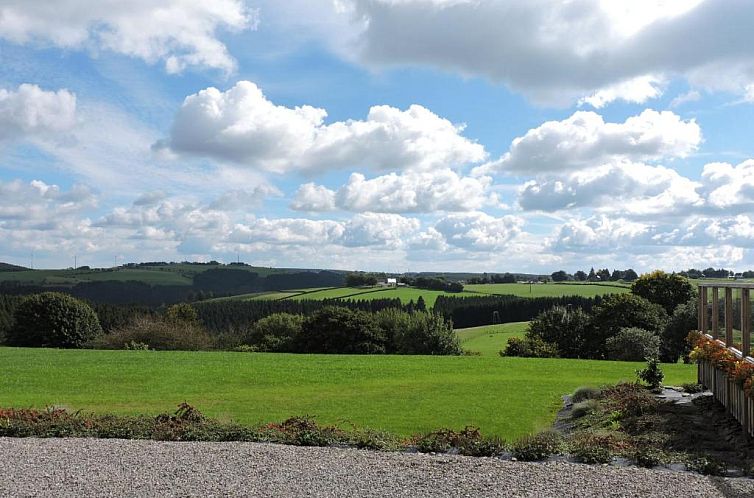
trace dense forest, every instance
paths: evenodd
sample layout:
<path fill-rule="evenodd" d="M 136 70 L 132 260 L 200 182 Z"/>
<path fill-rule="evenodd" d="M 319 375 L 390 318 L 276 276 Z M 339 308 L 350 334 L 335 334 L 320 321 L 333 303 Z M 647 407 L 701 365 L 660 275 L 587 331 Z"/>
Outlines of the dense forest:
<path fill-rule="evenodd" d="M 49 291 L 63 292 L 94 303 L 108 304 L 158 306 L 224 296 L 255 292 L 320 287 L 342 286 L 345 281 L 345 274 L 331 271 L 306 271 L 287 273 L 275 273 L 263 276 L 251 271 L 231 268 L 214 268 L 195 274 L 192 285 L 156 285 L 134 280 L 110 280 L 81 282 L 72 286 L 54 285 L 30 285 L 14 280 L 0 281 L 0 294 L 25 295 Z"/>

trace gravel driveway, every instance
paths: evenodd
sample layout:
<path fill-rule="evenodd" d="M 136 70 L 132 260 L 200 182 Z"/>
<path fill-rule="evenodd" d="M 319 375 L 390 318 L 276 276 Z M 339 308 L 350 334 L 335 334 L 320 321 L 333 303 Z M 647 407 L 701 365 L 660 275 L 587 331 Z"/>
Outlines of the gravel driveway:
<path fill-rule="evenodd" d="M 346 496 L 476 497 L 499 496 L 627 496 L 682 496 L 687 497 L 754 496 L 754 480 L 709 478 L 693 474 L 630 468 L 580 465 L 561 462 L 541 464 L 456 456 L 386 453 L 334 448 L 310 448 L 254 443 L 186 443 L 92 439 L 26 439 L 0 438 L 0 496 L 220 496 L 235 495 L 280 497 L 317 496 L 325 497 Z"/>

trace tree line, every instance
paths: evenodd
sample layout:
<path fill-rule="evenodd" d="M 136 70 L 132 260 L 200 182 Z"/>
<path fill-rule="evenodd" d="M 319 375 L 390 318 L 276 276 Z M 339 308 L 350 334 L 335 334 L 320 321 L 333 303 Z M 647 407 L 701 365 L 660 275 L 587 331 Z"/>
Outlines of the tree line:
<path fill-rule="evenodd" d="M 456 328 L 463 328 L 501 323 L 528 321 L 535 317 L 544 310 L 557 306 L 576 307 L 589 310 L 601 302 L 602 297 L 598 296 L 594 298 L 579 296 L 545 297 L 529 298 L 512 296 L 466 296 L 460 297 L 438 296 L 433 308 L 434 312 L 441 315 L 453 323 Z"/>

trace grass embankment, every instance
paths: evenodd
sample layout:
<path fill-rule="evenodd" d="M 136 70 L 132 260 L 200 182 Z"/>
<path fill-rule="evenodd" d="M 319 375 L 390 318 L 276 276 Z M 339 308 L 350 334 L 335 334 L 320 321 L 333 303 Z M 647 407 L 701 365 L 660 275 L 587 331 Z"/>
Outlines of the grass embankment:
<path fill-rule="evenodd" d="M 497 356 L 500 350 L 505 349 L 508 339 L 514 337 L 523 337 L 529 322 L 515 322 L 509 323 L 476 327 L 461 329 L 455 329 L 464 350 L 471 352 L 477 352 L 484 356 Z"/>
<path fill-rule="evenodd" d="M 320 423 L 349 423 L 404 435 L 446 427 L 459 429 L 467 425 L 477 425 L 485 435 L 496 435 L 510 440 L 550 425 L 561 404 L 561 396 L 584 384 L 599 385 L 635 378 L 636 363 L 579 360 L 484 357 L 306 355 L 196 352 L 104 351 L 0 348 L 0 407 L 42 407 L 52 405 L 101 413 L 134 414 L 155 414 L 171 410 L 185 400 L 212 417 L 252 425 L 300 415 L 315 415 Z M 681 364 L 664 366 L 668 385 L 695 381 L 695 367 Z"/>

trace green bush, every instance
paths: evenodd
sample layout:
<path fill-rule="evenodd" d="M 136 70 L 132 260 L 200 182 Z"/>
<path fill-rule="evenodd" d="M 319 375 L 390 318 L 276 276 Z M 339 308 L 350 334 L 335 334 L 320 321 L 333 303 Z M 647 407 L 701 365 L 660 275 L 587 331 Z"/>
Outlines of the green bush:
<path fill-rule="evenodd" d="M 296 344 L 300 337 L 304 320 L 303 315 L 298 315 L 286 313 L 275 313 L 259 320 L 252 325 L 245 341 L 249 344 L 256 347 L 259 351 L 272 352 L 290 352 L 294 351 Z"/>
<path fill-rule="evenodd" d="M 647 468 L 655 467 L 666 461 L 667 457 L 663 451 L 650 447 L 641 447 L 634 452 L 631 456 L 631 460 L 635 462 L 639 466 Z"/>
<path fill-rule="evenodd" d="M 567 358 L 579 358 L 584 356 L 584 342 L 591 334 L 592 321 L 590 316 L 580 308 L 569 308 L 562 306 L 556 306 L 541 313 L 529 323 L 527 337 L 532 339 L 537 338 L 545 343 L 554 344 L 560 356 Z"/>
<path fill-rule="evenodd" d="M 195 308 L 189 304 L 185 303 L 180 303 L 169 306 L 165 313 L 165 320 L 175 323 L 198 323 L 198 314 Z"/>
<path fill-rule="evenodd" d="M 439 315 L 428 312 L 419 312 L 409 313 L 395 309 L 385 309 L 374 314 L 374 319 L 387 340 L 387 353 L 423 355 L 458 355 L 462 353 L 459 340 L 452 327 Z"/>
<path fill-rule="evenodd" d="M 385 334 L 380 328 L 371 314 L 358 310 L 352 310 L 344 307 L 328 306 L 317 311 L 305 319 L 300 336 L 296 343 L 296 351 L 303 353 L 365 354 L 381 354 L 386 352 L 387 340 Z"/>
<path fill-rule="evenodd" d="M 659 360 L 655 358 L 651 358 L 647 360 L 647 365 L 644 369 L 636 370 L 636 373 L 639 379 L 647 384 L 649 388 L 654 390 L 658 389 L 662 386 L 662 382 L 664 378 L 664 374 L 659 366 Z"/>
<path fill-rule="evenodd" d="M 522 461 L 539 461 L 544 460 L 552 455 L 561 453 L 564 448 L 564 442 L 562 436 L 556 432 L 552 431 L 545 431 L 537 434 L 524 437 L 515 442 L 512 448 L 512 453 L 515 458 Z"/>
<path fill-rule="evenodd" d="M 649 358 L 647 361 L 647 365 L 644 369 L 635 371 L 639 379 L 647 383 L 651 389 L 657 389 L 661 386 L 664 379 L 664 374 L 659 365 L 659 360 L 656 358 Z"/>
<path fill-rule="evenodd" d="M 487 456 L 487 457 L 499 455 L 504 449 L 504 445 L 500 440 L 493 438 L 484 438 L 476 427 L 467 427 L 461 431 L 456 431 L 448 429 L 444 429 L 436 431 L 419 436 L 415 439 L 415 444 L 418 451 L 424 453 L 440 453 L 449 451 L 451 449 L 457 449 L 459 454 L 470 456 Z"/>
<path fill-rule="evenodd" d="M 686 469 L 692 471 L 706 475 L 719 476 L 723 476 L 727 469 L 726 464 L 712 457 L 703 455 L 690 458 L 686 463 Z"/>
<path fill-rule="evenodd" d="M 214 349 L 214 341 L 206 331 L 197 323 L 177 323 L 156 317 L 138 317 L 128 325 L 117 329 L 108 334 L 101 335 L 87 345 L 95 349 L 131 349 L 134 344 L 154 350 L 180 350 L 193 351 Z"/>
<path fill-rule="evenodd" d="M 677 306 L 670 317 L 666 326 L 663 331 L 661 338 L 660 358 L 663 362 L 676 363 L 681 356 L 687 357 L 690 351 L 690 346 L 686 339 L 690 331 L 694 330 L 698 327 L 697 304 L 697 300 L 695 296 L 688 300 L 688 301 Z"/>
<path fill-rule="evenodd" d="M 571 402 L 576 403 L 590 399 L 596 399 L 601 396 L 602 392 L 599 388 L 588 386 L 583 386 L 576 389 L 571 397 Z"/>
<path fill-rule="evenodd" d="M 634 327 L 650 331 L 658 335 L 662 332 L 667 321 L 667 314 L 662 307 L 636 295 L 630 294 L 615 294 L 605 297 L 601 304 L 594 308 L 592 317 L 593 321 L 592 333 L 584 343 L 584 353 L 588 358 L 601 359 L 606 357 L 606 339 L 617 335 L 621 329 Z"/>
<path fill-rule="evenodd" d="M 98 336 L 102 331 L 97 315 L 89 305 L 66 294 L 50 292 L 27 296 L 16 308 L 14 314 L 14 324 L 8 332 L 6 340 L 7 344 L 13 346 L 39 347 L 78 348 L 83 346 L 86 342 Z"/>
<path fill-rule="evenodd" d="M 700 393 L 704 391 L 705 391 L 705 389 L 704 385 L 697 383 L 685 383 L 681 385 L 682 389 L 687 393 L 692 394 Z"/>
<path fill-rule="evenodd" d="M 622 329 L 614 336 L 607 339 L 606 344 L 607 358 L 611 360 L 626 361 L 642 361 L 649 357 L 658 357 L 660 346 L 660 338 L 654 333 L 643 329 L 633 327 Z"/>
<path fill-rule="evenodd" d="M 614 386 L 607 387 L 603 389 L 603 401 L 606 405 L 606 410 L 619 413 L 622 419 L 629 417 L 634 417 L 656 412 L 660 403 L 653 395 L 640 385 L 635 383 L 621 383 Z"/>
<path fill-rule="evenodd" d="M 509 338 L 506 349 L 499 352 L 500 356 L 512 356 L 538 358 L 555 358 L 559 356 L 556 344 L 547 343 L 537 336 L 528 336 L 523 338 Z"/>
<path fill-rule="evenodd" d="M 589 464 L 595 464 L 610 463 L 613 459 L 613 453 L 607 448 L 599 446 L 595 446 L 588 444 L 576 444 L 571 449 L 571 453 L 579 462 Z"/>

